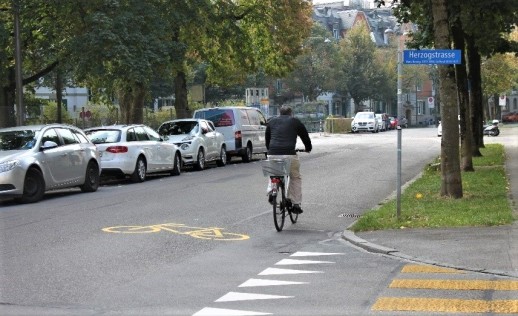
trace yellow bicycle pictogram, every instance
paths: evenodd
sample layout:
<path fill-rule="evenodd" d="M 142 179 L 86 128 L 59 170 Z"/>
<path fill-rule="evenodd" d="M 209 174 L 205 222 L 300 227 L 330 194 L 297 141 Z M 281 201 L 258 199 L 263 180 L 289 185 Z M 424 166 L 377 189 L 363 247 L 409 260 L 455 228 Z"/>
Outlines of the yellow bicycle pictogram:
<path fill-rule="evenodd" d="M 103 228 L 102 231 L 110 233 L 136 234 L 149 233 L 156 233 L 162 231 L 172 232 L 173 233 L 183 235 L 188 235 L 195 238 L 211 240 L 236 241 L 241 240 L 246 240 L 250 238 L 248 235 L 233 233 L 223 232 L 224 228 L 210 227 L 205 228 L 201 227 L 192 227 L 184 224 L 170 223 L 164 223 L 166 224 L 161 224 L 142 226 L 116 226 Z"/>

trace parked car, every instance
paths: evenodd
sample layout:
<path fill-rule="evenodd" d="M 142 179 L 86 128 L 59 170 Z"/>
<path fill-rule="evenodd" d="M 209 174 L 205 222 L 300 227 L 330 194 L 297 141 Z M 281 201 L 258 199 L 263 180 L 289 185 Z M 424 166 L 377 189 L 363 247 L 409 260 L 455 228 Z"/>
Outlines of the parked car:
<path fill-rule="evenodd" d="M 396 117 L 391 116 L 390 118 L 389 116 L 389 129 L 392 130 L 396 129 L 397 127 L 398 121 Z"/>
<path fill-rule="evenodd" d="M 518 122 L 518 112 L 508 112 L 510 113 L 503 114 L 502 117 L 502 122 L 510 123 L 514 122 Z"/>
<path fill-rule="evenodd" d="M 357 112 L 351 123 L 351 129 L 354 134 L 361 131 L 369 131 L 373 133 L 379 132 L 378 125 L 378 121 L 375 116 L 374 112 Z"/>
<path fill-rule="evenodd" d="M 202 119 L 179 119 L 164 122 L 158 129 L 159 135 L 168 137 L 167 141 L 172 143 L 179 147 L 182 155 L 184 165 L 193 165 L 198 170 L 202 170 L 206 168 L 206 163 L 214 161 L 220 166 L 225 166 L 227 162 L 226 147 L 223 134 L 215 130 L 214 124 L 210 121 Z"/>
<path fill-rule="evenodd" d="M 23 126 L 0 129 L 0 196 L 13 197 L 21 203 L 32 203 L 41 200 L 46 192 L 50 190 L 72 187 L 78 187 L 84 192 L 93 192 L 97 190 L 100 182 L 100 162 L 99 153 L 96 147 L 79 128 L 73 126 L 61 124 Z"/>
<path fill-rule="evenodd" d="M 378 122 L 378 131 L 385 131 L 388 129 L 387 126 L 387 119 L 386 119 L 384 114 L 375 114 L 376 118 Z"/>
<path fill-rule="evenodd" d="M 221 132 L 224 136 L 227 153 L 227 160 L 234 156 L 241 156 L 244 162 L 250 162 L 254 154 L 263 154 L 266 156 L 267 151 L 265 138 L 266 126 L 266 118 L 259 109 L 251 107 L 220 107 L 216 108 L 208 108 L 196 110 L 194 114 L 194 118 L 206 119 L 213 122 L 217 131 Z"/>
<path fill-rule="evenodd" d="M 180 175 L 181 171 L 181 153 L 177 146 L 164 140 L 159 134 L 149 127 L 141 124 L 135 124 L 131 125 L 115 125 L 89 128 L 85 130 L 86 134 L 91 141 L 96 144 L 101 156 L 101 168 L 103 174 L 115 174 L 121 177 L 129 176 L 133 182 L 143 182 L 148 174 L 168 172 L 172 175 Z"/>

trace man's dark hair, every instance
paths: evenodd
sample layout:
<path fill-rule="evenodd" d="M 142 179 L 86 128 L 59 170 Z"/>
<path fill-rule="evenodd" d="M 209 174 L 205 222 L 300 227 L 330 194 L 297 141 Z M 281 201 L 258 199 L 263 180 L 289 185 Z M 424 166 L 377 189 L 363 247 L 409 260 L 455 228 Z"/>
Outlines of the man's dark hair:
<path fill-rule="evenodd" d="M 283 105 L 280 109 L 280 114 L 283 115 L 291 115 L 292 113 L 292 108 L 286 105 Z"/>

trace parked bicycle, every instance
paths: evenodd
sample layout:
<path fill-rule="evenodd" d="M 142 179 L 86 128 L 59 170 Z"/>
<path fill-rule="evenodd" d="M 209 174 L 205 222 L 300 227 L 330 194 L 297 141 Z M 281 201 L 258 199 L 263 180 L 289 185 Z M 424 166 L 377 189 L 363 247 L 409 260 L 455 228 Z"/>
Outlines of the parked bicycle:
<path fill-rule="evenodd" d="M 284 226 L 285 218 L 289 216 L 292 223 L 294 224 L 297 222 L 299 214 L 293 212 L 293 205 L 290 199 L 288 199 L 289 179 L 291 160 L 290 158 L 286 158 L 282 159 L 271 159 L 263 160 L 262 163 L 263 175 L 270 178 L 270 185 L 272 198 L 273 214 L 274 222 L 276 230 L 280 232 Z M 296 149 L 296 152 L 303 152 L 306 150 Z"/>

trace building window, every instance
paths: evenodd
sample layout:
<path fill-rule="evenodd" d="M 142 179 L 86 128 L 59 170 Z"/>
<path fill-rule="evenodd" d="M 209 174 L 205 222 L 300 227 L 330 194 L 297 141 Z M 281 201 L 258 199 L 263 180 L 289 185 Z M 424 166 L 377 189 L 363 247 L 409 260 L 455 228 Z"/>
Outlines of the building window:
<path fill-rule="evenodd" d="M 420 115 L 424 115 L 425 107 L 425 102 L 422 100 L 418 100 L 417 103 L 417 114 Z"/>

